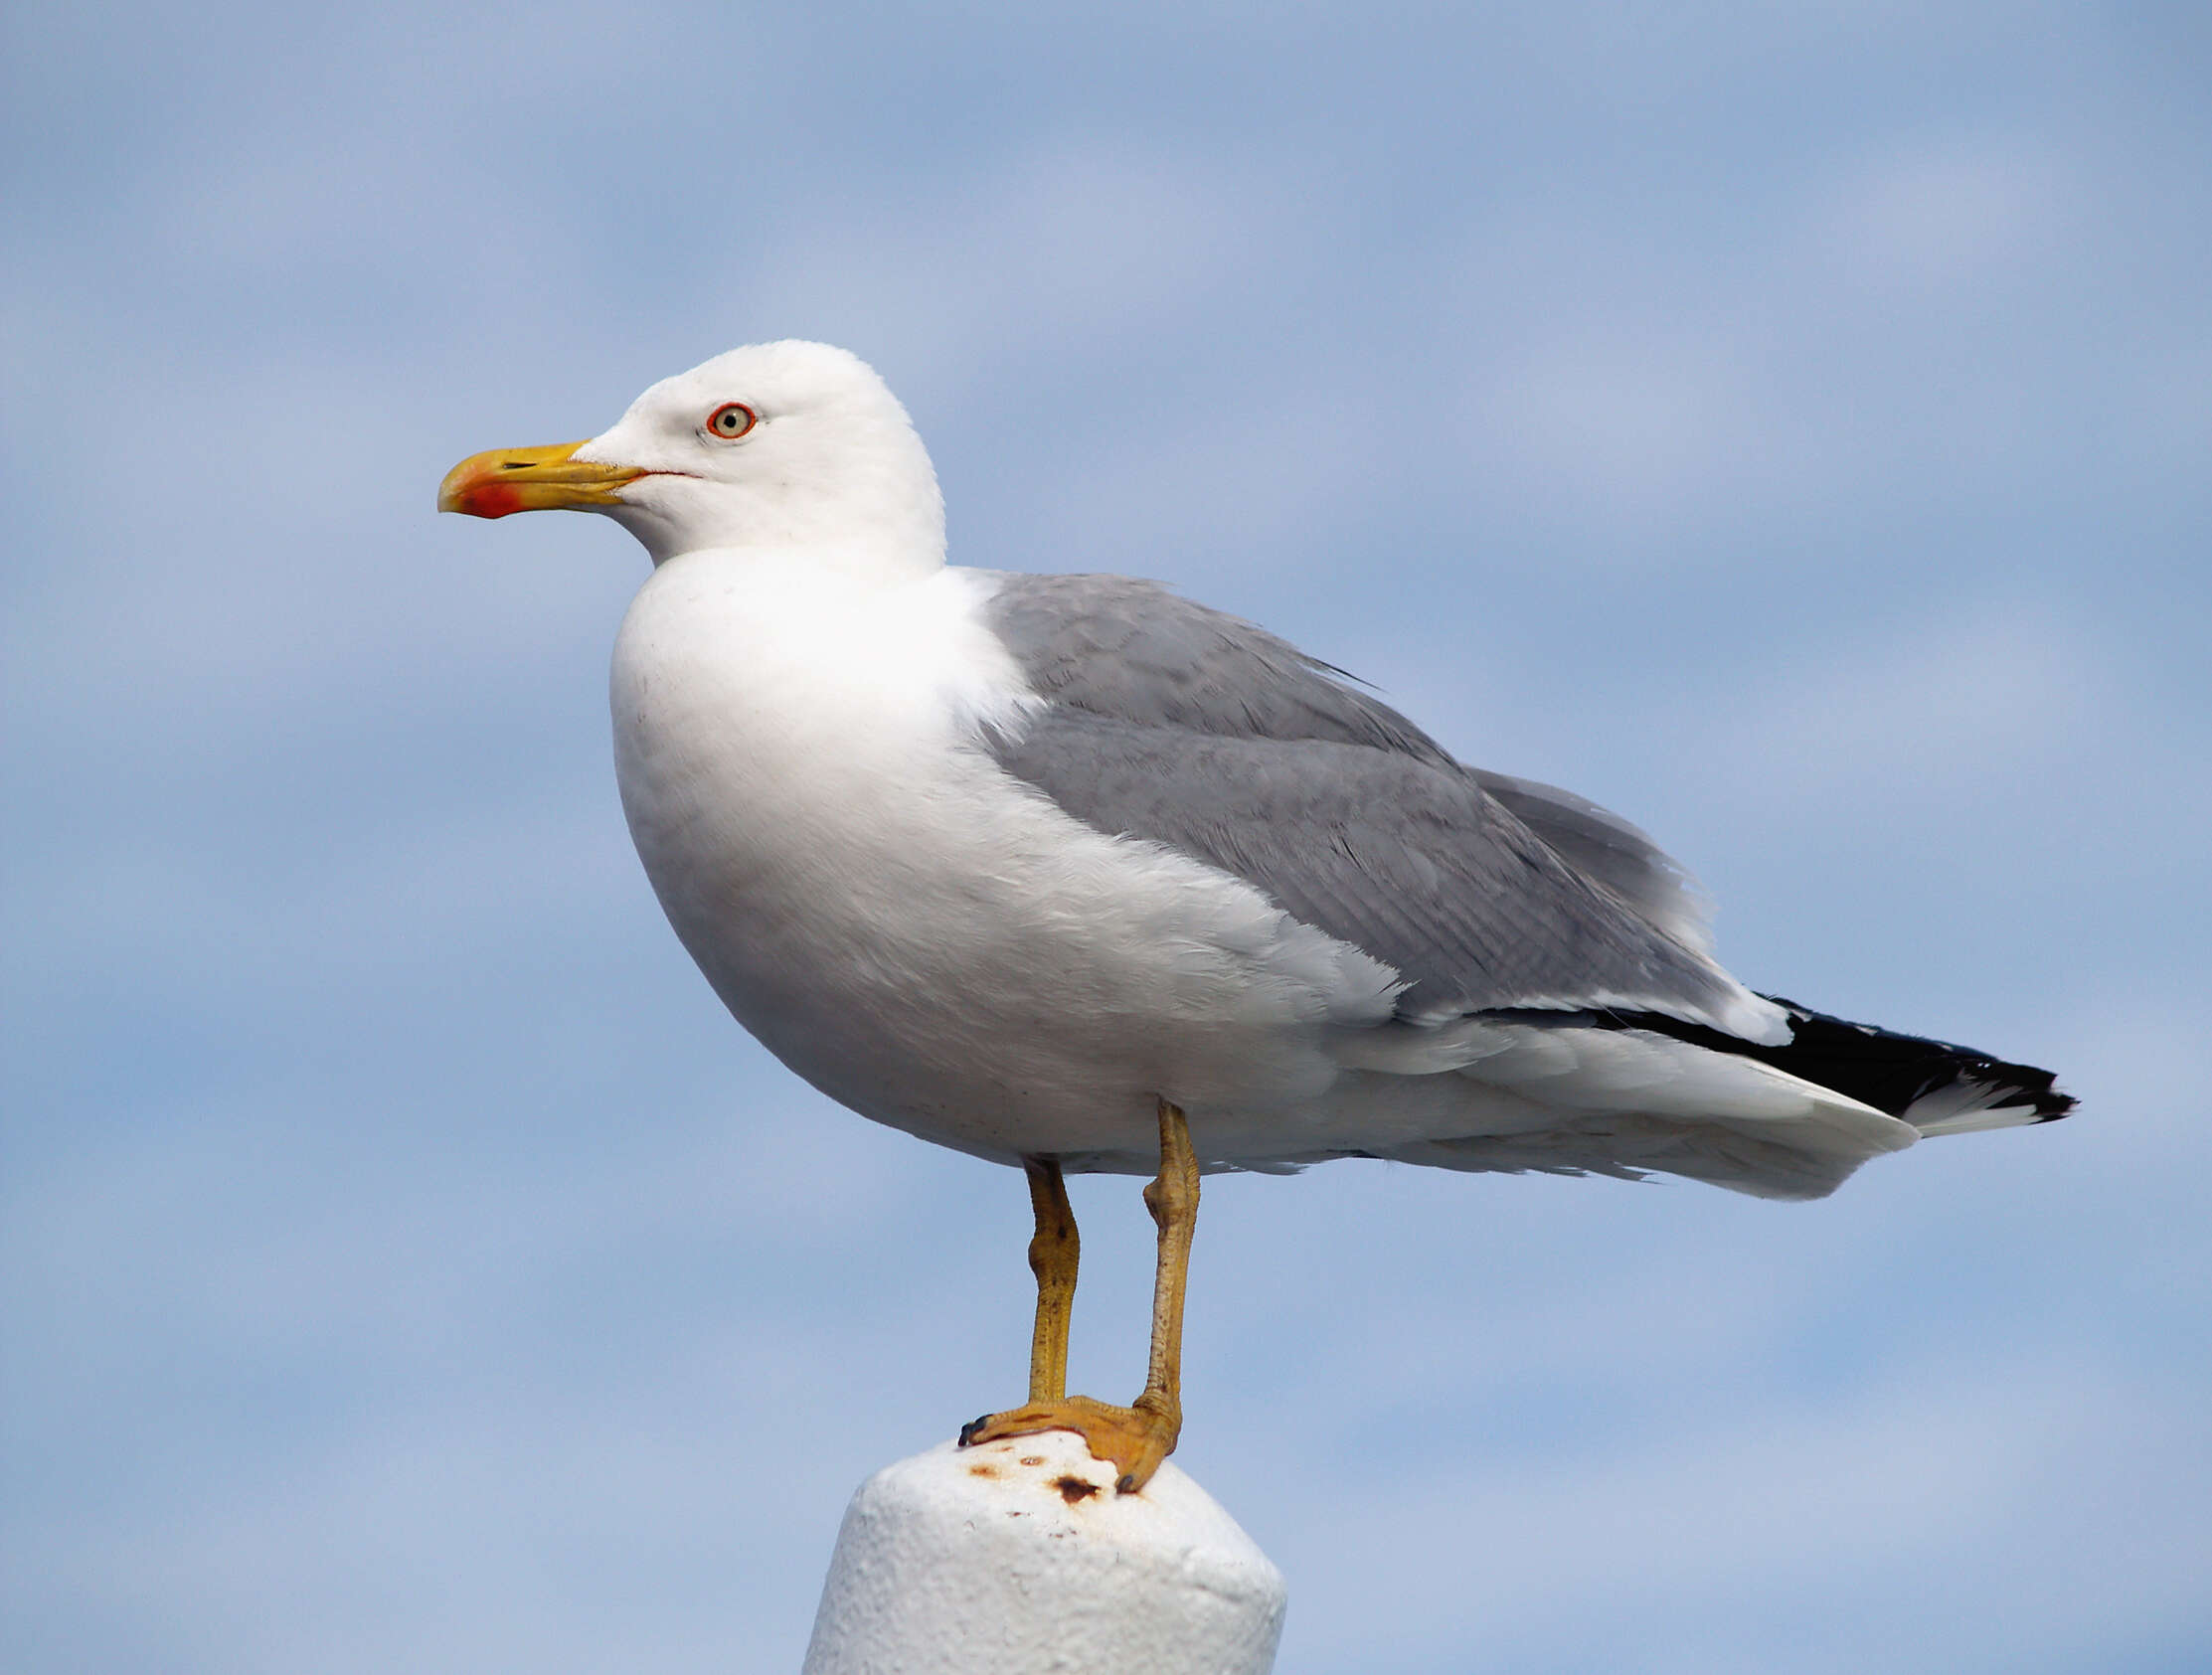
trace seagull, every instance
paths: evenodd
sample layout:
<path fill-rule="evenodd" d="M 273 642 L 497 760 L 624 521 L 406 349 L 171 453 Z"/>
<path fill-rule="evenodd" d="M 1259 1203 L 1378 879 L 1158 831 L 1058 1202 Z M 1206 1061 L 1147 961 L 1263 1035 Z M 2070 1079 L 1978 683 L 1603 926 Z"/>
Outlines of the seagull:
<path fill-rule="evenodd" d="M 966 1425 L 963 1442 L 1070 1428 L 1136 1493 L 1179 1437 L 1182 1305 L 1201 1175 L 1367 1156 L 1465 1171 L 1683 1177 L 1773 1199 L 1816 1199 L 1869 1159 L 1935 1135 L 2050 1120 L 2073 1108 L 2049 1072 L 1823 1014 L 1747 988 L 1715 961 L 1702 894 L 1636 826 L 1564 789 L 1468 766 L 1347 675 L 1247 622 L 1123 576 L 1019 574 L 947 566 L 942 501 L 930 458 L 902 404 L 862 359 L 818 342 L 740 347 L 652 387 L 608 429 L 584 443 L 477 453 L 446 475 L 437 507 L 485 518 L 552 507 L 602 512 L 637 537 L 654 566 L 617 633 L 610 682 L 615 771 L 635 848 L 675 933 L 736 1019 L 795 1074 L 864 1117 L 1026 1171 L 1037 1293 L 1028 1402 Z M 1066 1363 L 1080 1243 L 1064 1179 L 1072 1171 L 1142 1175 L 1159 1244 L 1147 1383 L 1127 1407 L 1066 1393 Z"/>

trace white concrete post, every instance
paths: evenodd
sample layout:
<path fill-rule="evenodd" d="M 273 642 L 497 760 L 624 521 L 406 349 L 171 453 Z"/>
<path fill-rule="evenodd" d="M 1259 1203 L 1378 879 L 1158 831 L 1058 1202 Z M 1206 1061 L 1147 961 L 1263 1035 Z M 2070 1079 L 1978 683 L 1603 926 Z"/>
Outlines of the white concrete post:
<path fill-rule="evenodd" d="M 1286 1597 L 1281 1575 L 1213 1499 L 1170 1462 L 1136 1495 L 1116 1495 L 1112 1467 L 1092 1458 L 1080 1436 L 1055 1430 L 961 1449 L 949 1442 L 884 1469 L 861 1486 L 846 1513 L 822 1595 L 802 1675 L 1265 1675 L 1274 1663 Z"/>

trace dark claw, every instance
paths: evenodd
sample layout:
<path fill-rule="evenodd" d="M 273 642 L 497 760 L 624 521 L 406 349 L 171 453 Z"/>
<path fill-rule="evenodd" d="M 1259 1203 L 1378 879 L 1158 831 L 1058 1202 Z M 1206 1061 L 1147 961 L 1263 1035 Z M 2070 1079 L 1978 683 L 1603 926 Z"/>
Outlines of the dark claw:
<path fill-rule="evenodd" d="M 976 1432 L 987 1423 L 991 1416 L 986 1414 L 963 1425 L 959 1431 L 956 1445 L 962 1447 L 971 1445 Z"/>

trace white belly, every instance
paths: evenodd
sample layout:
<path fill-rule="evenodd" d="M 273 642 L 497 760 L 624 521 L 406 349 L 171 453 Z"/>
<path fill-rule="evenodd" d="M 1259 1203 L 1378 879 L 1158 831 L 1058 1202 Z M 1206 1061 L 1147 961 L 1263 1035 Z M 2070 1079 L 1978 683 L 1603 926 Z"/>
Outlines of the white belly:
<path fill-rule="evenodd" d="M 1329 1095 L 1346 1075 L 1323 1047 L 1332 1027 L 1387 1018 L 1393 974 L 1357 951 L 1291 920 L 1243 883 L 1160 847 L 1100 835 L 1001 772 L 972 742 L 981 721 L 1016 719 L 1024 696 L 1016 671 L 971 614 L 978 584 L 956 570 L 885 590 L 771 557 L 707 551 L 662 565 L 633 602 L 616 645 L 612 681 L 615 757 L 625 812 L 649 877 L 677 933 L 735 1016 L 799 1076 L 864 1114 L 958 1148 L 1008 1160 L 1023 1153 L 1112 1154 L 1149 1170 L 1158 1096 L 1185 1106 L 1202 1150 L 1217 1158 L 1306 1155 L 1330 1145 Z"/>

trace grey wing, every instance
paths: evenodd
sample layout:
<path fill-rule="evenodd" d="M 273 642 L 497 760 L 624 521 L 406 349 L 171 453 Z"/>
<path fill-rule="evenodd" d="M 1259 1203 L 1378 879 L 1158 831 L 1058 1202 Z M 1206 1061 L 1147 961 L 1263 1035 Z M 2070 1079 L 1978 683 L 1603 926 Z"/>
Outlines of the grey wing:
<path fill-rule="evenodd" d="M 1169 844 L 1251 882 L 1295 916 L 1393 965 L 1407 981 L 1398 1012 L 1410 1021 L 1501 1009 L 1618 1007 L 1649 1010 L 1754 1036 L 1772 1032 L 1770 1013 L 1703 953 L 1702 928 L 1681 873 L 1637 830 L 1568 792 L 1463 768 L 1409 722 L 1275 636 L 1145 584 L 1105 577 L 1005 577 L 987 614 L 1047 704 L 1018 732 L 991 741 L 999 764 L 1096 829 Z"/>

